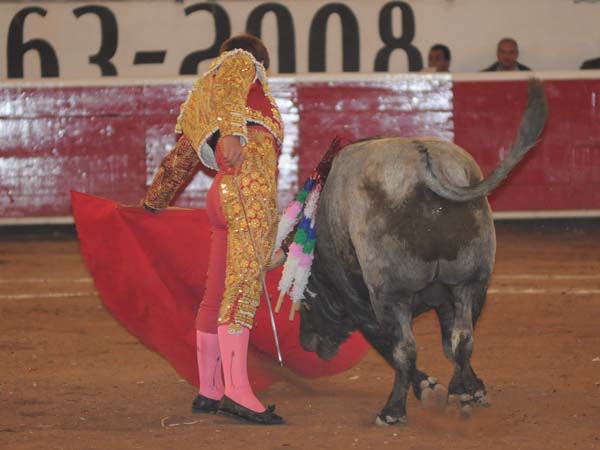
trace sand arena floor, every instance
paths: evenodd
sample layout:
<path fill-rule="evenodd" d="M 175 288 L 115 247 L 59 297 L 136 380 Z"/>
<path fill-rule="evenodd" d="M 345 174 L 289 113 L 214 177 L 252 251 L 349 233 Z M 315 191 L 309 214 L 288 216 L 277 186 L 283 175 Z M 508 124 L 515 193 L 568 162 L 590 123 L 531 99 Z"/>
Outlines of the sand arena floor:
<path fill-rule="evenodd" d="M 374 351 L 355 368 L 336 377 L 307 381 L 273 365 L 272 370 L 281 372 L 283 380 L 259 395 L 267 403 L 275 403 L 290 424 L 280 427 L 262 427 L 239 424 L 221 416 L 193 416 L 189 411 L 194 392 L 161 357 L 142 346 L 106 312 L 80 257 L 77 241 L 71 228 L 36 230 L 0 228 L 0 449 L 15 450 L 101 449 L 106 450 L 141 449 L 179 450 L 220 449 L 387 449 L 428 450 L 453 449 L 600 450 L 600 220 L 550 222 L 501 222 L 497 224 L 498 246 L 496 267 L 486 307 L 475 332 L 474 368 L 487 385 L 492 407 L 475 410 L 470 420 L 461 419 L 453 410 L 442 415 L 425 409 L 410 395 L 407 426 L 378 428 L 373 421 L 391 389 L 393 372 Z M 441 352 L 439 327 L 433 313 L 416 319 L 414 326 L 420 368 L 448 383 L 452 368 Z"/>

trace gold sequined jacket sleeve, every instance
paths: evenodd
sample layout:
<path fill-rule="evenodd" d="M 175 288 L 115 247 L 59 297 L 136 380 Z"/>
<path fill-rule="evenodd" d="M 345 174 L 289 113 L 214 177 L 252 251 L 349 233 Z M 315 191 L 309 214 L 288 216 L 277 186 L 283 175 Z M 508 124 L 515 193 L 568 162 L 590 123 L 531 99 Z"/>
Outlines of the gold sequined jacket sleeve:
<path fill-rule="evenodd" d="M 212 169 L 219 170 L 214 155 L 214 149 L 210 146 L 211 138 L 219 131 L 220 136 L 233 135 L 240 137 L 242 145 L 246 145 L 248 140 L 246 122 L 246 104 L 251 85 L 256 77 L 257 71 L 256 67 L 257 63 L 249 53 L 241 51 L 232 51 L 224 53 L 213 62 L 208 72 L 196 81 L 183 105 L 177 122 L 176 131 L 181 132 L 188 138 L 197 152 L 203 164 Z"/>
<path fill-rule="evenodd" d="M 239 53 L 223 61 L 215 76 L 213 87 L 213 105 L 217 113 L 217 120 L 221 136 L 233 135 L 239 136 L 242 140 L 244 146 L 248 141 L 245 113 L 248 94 L 255 77 L 255 63 L 243 53 Z"/>
<path fill-rule="evenodd" d="M 178 140 L 176 145 L 167 156 L 163 159 L 156 175 L 143 200 L 143 204 L 153 210 L 161 210 L 167 208 L 174 196 L 181 187 L 189 178 L 200 161 L 196 152 L 188 139 L 184 135 Z"/>

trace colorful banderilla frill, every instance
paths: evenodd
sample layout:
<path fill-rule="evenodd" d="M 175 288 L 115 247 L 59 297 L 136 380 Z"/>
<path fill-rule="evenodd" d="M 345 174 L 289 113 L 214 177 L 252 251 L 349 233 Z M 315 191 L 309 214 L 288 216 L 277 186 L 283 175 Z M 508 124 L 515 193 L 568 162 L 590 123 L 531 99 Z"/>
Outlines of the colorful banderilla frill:
<path fill-rule="evenodd" d="M 286 238 L 296 229 L 293 241 L 290 246 L 279 285 L 280 294 L 275 311 L 279 312 L 286 293 L 288 293 L 294 305 L 290 310 L 290 320 L 292 320 L 295 312 L 299 309 L 300 301 L 304 298 L 304 294 L 310 275 L 316 241 L 316 213 L 321 193 L 331 168 L 333 160 L 342 147 L 340 138 L 335 138 L 326 153 L 304 185 L 302 189 L 284 211 L 280 220 L 274 249 L 279 249 Z"/>

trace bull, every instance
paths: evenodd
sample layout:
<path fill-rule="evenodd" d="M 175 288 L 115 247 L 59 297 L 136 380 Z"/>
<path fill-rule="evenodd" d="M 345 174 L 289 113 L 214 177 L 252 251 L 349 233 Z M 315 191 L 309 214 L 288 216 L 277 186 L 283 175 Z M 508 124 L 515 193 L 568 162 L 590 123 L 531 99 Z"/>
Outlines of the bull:
<path fill-rule="evenodd" d="M 476 374 L 470 362 L 473 346 L 474 327 L 483 309 L 495 258 L 496 241 L 492 214 L 486 195 L 496 188 L 536 142 L 545 125 L 547 113 L 546 99 L 540 81 L 531 81 L 529 88 L 529 97 L 516 140 L 510 151 L 486 179 L 468 152 L 452 143 L 441 139 L 389 137 L 368 139 L 347 145 L 336 157 L 322 193 L 316 216 L 317 238 L 312 273 L 300 306 L 300 342 L 305 350 L 316 352 L 321 358 L 328 359 L 335 355 L 339 346 L 357 329 L 395 370 L 395 381 L 387 402 L 376 418 L 377 425 L 405 424 L 407 394 L 411 386 L 418 400 L 441 391 L 445 405 L 447 394 L 459 399 L 463 410 L 488 403 L 484 383 Z M 411 329 L 412 318 L 435 309 L 441 328 L 443 350 L 454 366 L 454 373 L 446 391 L 434 378 L 419 370 L 416 364 L 416 345 Z"/>

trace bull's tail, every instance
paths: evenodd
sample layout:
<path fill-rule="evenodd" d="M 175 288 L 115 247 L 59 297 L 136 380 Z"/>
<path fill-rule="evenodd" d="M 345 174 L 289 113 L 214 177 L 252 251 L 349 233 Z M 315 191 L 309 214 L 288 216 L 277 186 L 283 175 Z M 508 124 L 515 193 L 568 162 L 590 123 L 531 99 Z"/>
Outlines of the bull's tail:
<path fill-rule="evenodd" d="M 547 104 L 541 81 L 537 79 L 531 79 L 529 83 L 529 95 L 528 104 L 522 119 L 516 141 L 509 152 L 487 178 L 475 185 L 467 187 L 457 186 L 436 170 L 431 161 L 429 153 L 425 147 L 420 149 L 425 167 L 422 173 L 423 179 L 429 189 L 444 198 L 455 201 L 466 201 L 487 195 L 500 184 L 523 157 L 535 144 L 545 125 L 547 114 Z"/>

